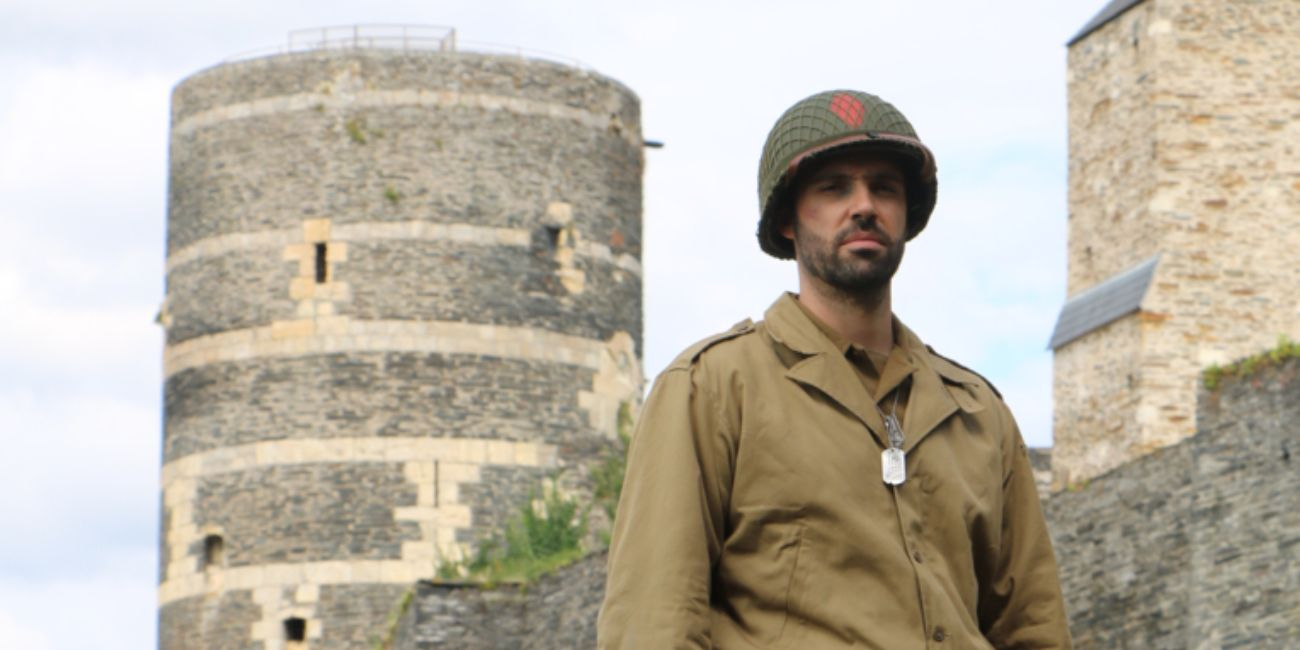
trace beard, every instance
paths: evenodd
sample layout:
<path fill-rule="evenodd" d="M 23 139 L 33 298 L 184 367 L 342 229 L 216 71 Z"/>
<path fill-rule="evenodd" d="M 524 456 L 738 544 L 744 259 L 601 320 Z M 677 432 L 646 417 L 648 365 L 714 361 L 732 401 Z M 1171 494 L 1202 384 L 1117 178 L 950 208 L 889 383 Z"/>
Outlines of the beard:
<path fill-rule="evenodd" d="M 905 239 L 896 240 L 881 230 L 875 219 L 858 219 L 828 240 L 796 226 L 793 233 L 798 262 L 807 272 L 850 301 L 868 307 L 879 304 L 900 264 L 905 250 Z M 881 243 L 883 250 L 852 251 L 841 248 L 848 238 L 859 233 L 869 233 Z"/>

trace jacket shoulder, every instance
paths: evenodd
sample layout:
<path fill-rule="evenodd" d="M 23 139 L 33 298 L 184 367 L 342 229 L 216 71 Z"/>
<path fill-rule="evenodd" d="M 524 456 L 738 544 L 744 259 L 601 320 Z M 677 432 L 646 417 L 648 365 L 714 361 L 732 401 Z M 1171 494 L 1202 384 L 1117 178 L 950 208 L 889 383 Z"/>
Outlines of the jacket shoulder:
<path fill-rule="evenodd" d="M 939 353 L 930 345 L 925 345 L 926 349 L 930 354 L 936 370 L 944 377 L 956 382 L 986 386 L 1001 400 L 1002 395 L 990 380 L 982 375 L 952 359 Z"/>
<path fill-rule="evenodd" d="M 671 362 L 667 369 L 687 369 L 699 361 L 700 357 L 712 348 L 722 343 L 736 339 L 756 331 L 756 325 L 751 319 L 745 319 L 726 331 L 707 337 L 688 347 Z"/>

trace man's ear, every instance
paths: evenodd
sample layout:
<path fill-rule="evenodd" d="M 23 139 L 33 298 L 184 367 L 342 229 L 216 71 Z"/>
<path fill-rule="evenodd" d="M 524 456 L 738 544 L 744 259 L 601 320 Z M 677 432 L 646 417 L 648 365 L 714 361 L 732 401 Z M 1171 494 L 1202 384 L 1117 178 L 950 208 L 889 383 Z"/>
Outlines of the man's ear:
<path fill-rule="evenodd" d="M 795 238 L 796 223 L 796 216 L 792 197 L 787 193 L 783 193 L 780 206 L 781 210 L 779 214 L 780 221 L 777 232 L 791 241 L 792 246 Z"/>

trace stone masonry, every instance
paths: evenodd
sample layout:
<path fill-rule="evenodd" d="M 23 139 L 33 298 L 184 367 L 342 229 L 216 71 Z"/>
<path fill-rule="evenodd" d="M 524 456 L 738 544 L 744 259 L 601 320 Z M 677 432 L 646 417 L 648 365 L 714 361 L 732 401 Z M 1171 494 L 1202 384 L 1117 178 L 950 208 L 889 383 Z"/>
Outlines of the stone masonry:
<path fill-rule="evenodd" d="M 1281 334 L 1300 339 L 1300 270 L 1295 251 L 1300 250 L 1300 5 L 1294 0 L 1145 0 L 1112 4 L 1128 8 L 1069 46 L 1069 198 L 1068 293 L 1072 297 L 1158 255 L 1156 272 L 1138 310 L 1055 349 L 1053 475 L 1057 487 L 1081 481 L 1191 435 L 1196 430 L 1195 381 L 1201 369 L 1273 346 Z"/>
<path fill-rule="evenodd" d="M 355 49 L 300 52 L 219 65 L 182 81 L 173 96 L 166 297 L 158 318 L 166 329 L 159 643 L 162 649 L 349 649 L 368 646 L 383 633 L 385 617 L 408 586 L 471 551 L 553 474 L 567 491 L 589 490 L 587 468 L 616 449 L 615 425 L 621 404 L 638 400 L 641 389 L 641 143 L 638 100 L 627 88 L 594 73 L 548 62 L 456 52 Z"/>
<path fill-rule="evenodd" d="M 415 585 L 409 607 L 402 614 L 392 639 L 391 650 L 574 650 L 595 648 L 597 615 L 603 598 L 608 554 L 599 551 L 524 588 L 518 585 L 505 585 L 485 589 L 481 585 L 440 583 L 423 581 Z"/>
<path fill-rule="evenodd" d="M 1300 358 L 1201 394 L 1198 434 L 1094 478 L 1090 483 L 1054 495 L 1043 503 L 1055 545 L 1075 648 L 1082 650 L 1286 649 L 1300 634 L 1300 564 L 1295 553 L 1300 540 L 1300 473 L 1295 470 L 1300 434 Z M 420 582 L 396 629 L 392 650 L 479 649 L 565 650 L 594 647 L 595 627 L 605 580 L 606 554 L 597 553 L 522 590 L 513 584 L 485 590 L 481 586 Z"/>
<path fill-rule="evenodd" d="M 1300 358 L 1226 383 L 1218 391 L 1201 393 L 1197 435 L 1117 468 L 1071 490 L 1057 493 L 1044 503 L 1058 559 L 1075 648 L 1164 650 L 1245 648 L 1265 650 L 1292 648 L 1300 634 L 1300 563 L 1296 552 L 1300 539 L 1300 474 L 1296 467 L 1300 445 Z"/>

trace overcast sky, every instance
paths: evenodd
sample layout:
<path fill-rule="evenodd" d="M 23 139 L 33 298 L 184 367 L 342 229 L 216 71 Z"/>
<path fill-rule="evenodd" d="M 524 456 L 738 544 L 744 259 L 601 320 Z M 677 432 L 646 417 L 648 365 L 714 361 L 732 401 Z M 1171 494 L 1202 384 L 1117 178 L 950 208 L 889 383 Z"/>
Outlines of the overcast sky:
<path fill-rule="evenodd" d="M 1064 296 L 1066 195 L 1065 42 L 1104 4 L 1103 0 L 780 2 L 439 1 L 336 2 L 0 0 L 0 463 L 0 648 L 136 650 L 155 647 L 160 420 L 161 332 L 153 322 L 163 291 L 169 92 L 180 79 L 235 54 L 283 43 L 289 30 L 334 25 L 387 23 L 455 26 L 462 43 L 500 43 L 562 54 L 626 84 L 641 97 L 644 135 L 667 146 L 646 152 L 645 213 L 646 374 L 654 376 L 683 346 L 746 317 L 758 317 L 777 295 L 796 286 L 794 266 L 765 258 L 755 244 L 757 160 L 767 129 L 786 106 L 815 91 L 846 86 L 879 94 L 903 110 L 938 157 L 939 204 L 927 230 L 911 244 L 895 285 L 895 311 L 934 347 L 987 375 L 1005 394 L 1032 446 L 1051 444 L 1051 356 L 1044 348 Z"/>

